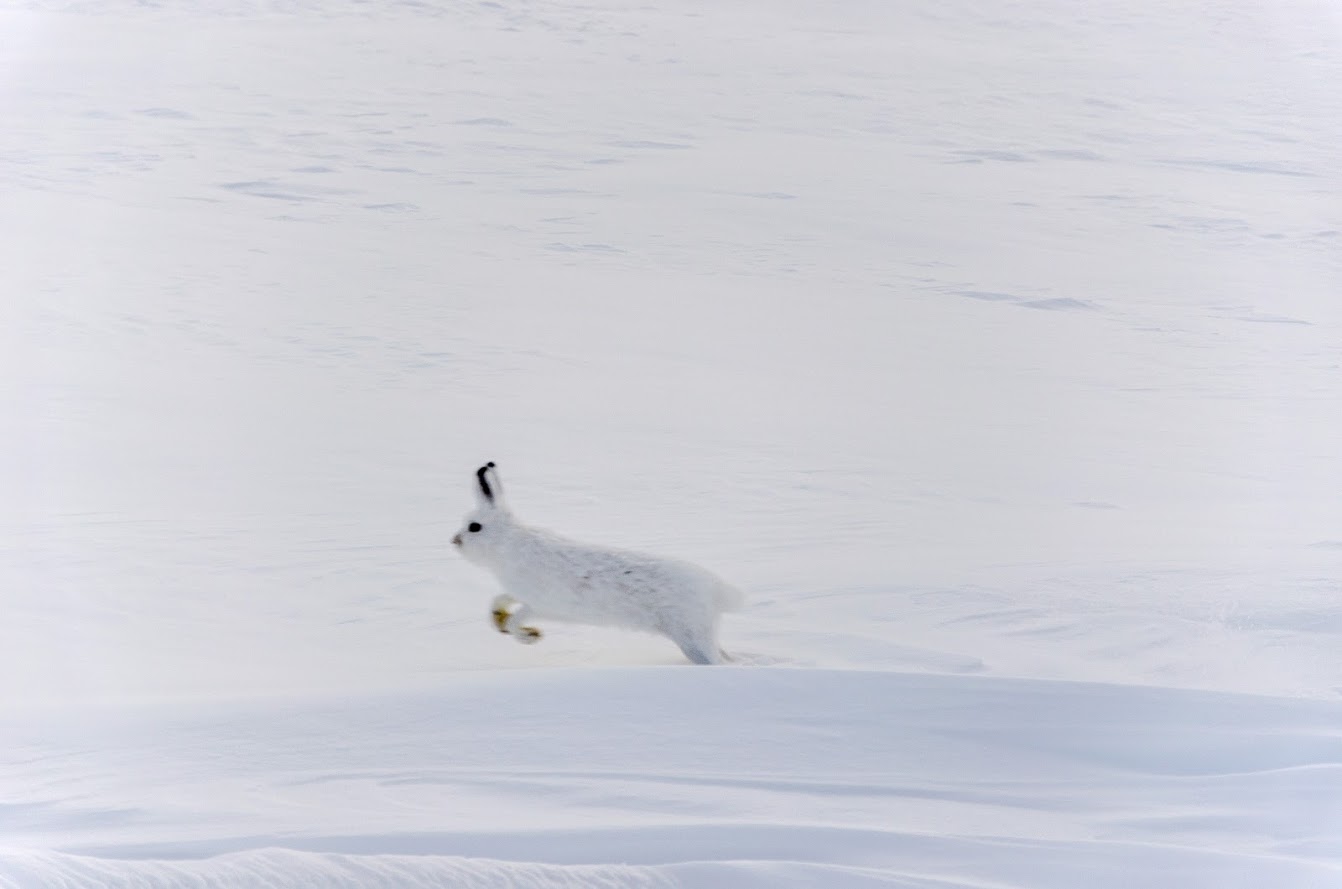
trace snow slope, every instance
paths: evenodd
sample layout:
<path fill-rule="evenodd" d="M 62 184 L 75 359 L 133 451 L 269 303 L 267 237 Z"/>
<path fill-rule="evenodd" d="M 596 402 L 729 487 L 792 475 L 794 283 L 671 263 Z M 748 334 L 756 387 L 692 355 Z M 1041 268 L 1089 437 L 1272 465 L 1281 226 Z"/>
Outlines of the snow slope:
<path fill-rule="evenodd" d="M 0 6 L 0 403 L 10 431 L 0 442 L 0 887 L 92 886 L 1342 886 L 1342 376 L 1342 97 L 1342 17 L 1319 3 L 910 3 L 224 2 L 197 7 L 95 0 Z M 751 595 L 722 633 L 742 667 L 691 670 L 664 640 L 560 625 L 528 648 L 488 629 L 489 579 L 448 552 L 477 464 L 497 459 L 519 515 L 575 536 L 703 561 Z"/>
<path fill-rule="evenodd" d="M 18 885 L 98 885 L 98 877 L 160 885 L 519 885 L 1076 886 L 1314 886 L 1338 886 L 1342 740 L 1336 703 L 1116 686 L 859 671 L 647 667 L 462 674 L 439 690 L 252 704 L 72 714 L 34 731 L 13 720 L 6 727 L 30 753 L 5 769 L 29 790 L 4 810 L 8 829 L 19 844 L 38 850 L 0 858 L 0 874 Z"/>

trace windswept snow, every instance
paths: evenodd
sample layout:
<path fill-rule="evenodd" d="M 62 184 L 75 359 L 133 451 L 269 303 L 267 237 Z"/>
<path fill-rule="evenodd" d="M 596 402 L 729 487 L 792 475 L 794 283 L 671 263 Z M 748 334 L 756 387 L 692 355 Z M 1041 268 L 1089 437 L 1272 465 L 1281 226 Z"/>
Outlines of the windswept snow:
<path fill-rule="evenodd" d="M 230 2 L 188 7 L 94 0 L 0 7 L 0 406 L 9 422 L 0 453 L 0 887 L 798 886 L 1035 889 L 1342 887 L 1342 154 L 1342 16 L 1312 1 L 1113 5 L 965 0 L 902 3 Z M 748 592 L 748 607 L 722 624 L 736 667 L 692 669 L 665 639 L 555 624 L 539 646 L 519 646 L 488 626 L 492 580 L 452 554 L 448 539 L 470 506 L 472 469 L 498 460 L 519 518 L 584 540 L 692 558 Z"/>
<path fill-rule="evenodd" d="M 1342 707 L 1334 703 L 1108 685 L 816 669 L 678 669 L 646 667 L 461 674 L 435 691 L 241 704 L 119 710 L 115 720 L 83 713 L 43 721 L 38 732 L 10 719 L 4 728 L 26 754 L 4 765 L 19 790 L 5 825 L 17 844 L 42 851 L 0 857 L 0 874 L 25 887 L 30 879 L 159 879 L 159 885 L 344 885 L 565 886 L 606 879 L 612 885 L 1026 885 L 1039 887 L 1156 885 L 1215 886 L 1337 886 L 1337 837 L 1342 835 Z"/>

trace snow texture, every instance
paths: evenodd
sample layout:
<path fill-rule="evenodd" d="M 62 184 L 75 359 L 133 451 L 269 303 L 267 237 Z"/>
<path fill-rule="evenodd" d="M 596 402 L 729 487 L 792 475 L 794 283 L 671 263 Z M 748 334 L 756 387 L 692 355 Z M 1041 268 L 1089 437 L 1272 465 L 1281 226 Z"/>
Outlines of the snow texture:
<path fill-rule="evenodd" d="M 899 887 L 903 889 L 1337 889 L 1342 886 L 1342 157 L 1342 15 L 1316 0 L 1102 4 L 1039 0 L 704 2 L 231 0 L 202 4 L 19 0 L 0 8 L 0 693 L 0 887 Z M 747 603 L 718 627 L 736 665 L 692 668 L 671 640 L 618 629 L 547 623 L 542 645 L 517 645 L 490 623 L 497 583 L 452 547 L 473 470 L 491 458 L 504 468 L 519 517 L 619 549 L 675 554 L 740 586 Z"/>

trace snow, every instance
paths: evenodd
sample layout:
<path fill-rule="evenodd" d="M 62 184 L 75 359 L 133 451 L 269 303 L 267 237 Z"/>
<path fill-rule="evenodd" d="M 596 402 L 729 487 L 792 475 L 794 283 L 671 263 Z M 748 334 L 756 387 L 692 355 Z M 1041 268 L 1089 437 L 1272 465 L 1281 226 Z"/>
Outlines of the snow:
<path fill-rule="evenodd" d="M 1342 887 L 1342 385 L 1341 17 L 1325 3 L 875 3 L 223 2 L 201 7 L 90 0 L 0 7 L 0 400 L 9 432 L 0 442 L 0 887 L 420 886 L 1253 887 Z M 554 623 L 537 646 L 520 646 L 489 626 L 494 584 L 447 543 L 470 506 L 473 469 L 496 459 L 519 517 L 582 540 L 693 559 L 748 592 L 746 610 L 723 619 L 722 642 L 739 666 L 694 668 L 665 639 Z"/>
<path fill-rule="evenodd" d="M 14 804 L 8 830 L 34 852 L 7 856 L 2 873 L 22 887 L 31 879 L 156 878 L 161 885 L 489 885 L 747 885 L 1074 886 L 1081 875 L 1097 885 L 1336 886 L 1342 746 L 1335 703 L 1081 683 L 830 669 L 592 667 L 460 674 L 434 691 L 315 697 L 292 701 L 118 711 L 116 719 L 82 713 L 44 722 L 39 733 L 13 723 L 6 728 L 33 756 L 17 768 L 44 793 Z"/>

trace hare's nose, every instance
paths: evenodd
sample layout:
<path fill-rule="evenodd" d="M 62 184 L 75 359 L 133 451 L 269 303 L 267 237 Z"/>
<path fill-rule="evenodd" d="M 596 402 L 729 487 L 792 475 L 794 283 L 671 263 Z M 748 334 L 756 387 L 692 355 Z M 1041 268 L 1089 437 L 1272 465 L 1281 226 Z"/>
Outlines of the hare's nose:
<path fill-rule="evenodd" d="M 460 546 L 462 543 L 462 539 L 459 533 L 452 538 L 451 542 L 455 545 Z"/>

